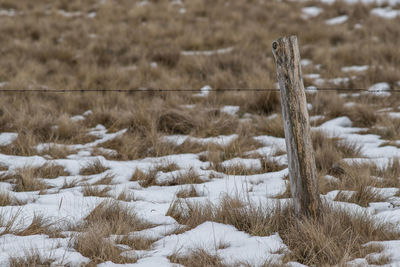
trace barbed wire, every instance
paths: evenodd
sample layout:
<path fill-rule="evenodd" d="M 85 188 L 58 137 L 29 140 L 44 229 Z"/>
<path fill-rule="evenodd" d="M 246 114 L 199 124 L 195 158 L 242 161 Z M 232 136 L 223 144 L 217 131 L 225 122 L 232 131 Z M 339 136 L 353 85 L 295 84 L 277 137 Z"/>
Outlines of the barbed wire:
<path fill-rule="evenodd" d="M 10 92 L 14 93 L 27 92 L 53 93 L 86 92 L 119 92 L 123 93 L 138 92 L 144 92 L 142 93 L 151 92 L 196 92 L 200 93 L 211 92 L 241 92 L 245 91 L 250 92 L 264 92 L 268 91 L 273 92 L 278 92 L 281 90 L 278 88 L 219 88 L 215 89 L 209 88 L 198 89 L 188 88 L 164 89 L 160 88 L 154 89 L 147 89 L 143 88 L 133 89 L 42 89 L 39 88 L 35 89 L 0 89 L 0 92 Z M 313 87 L 305 87 L 305 92 L 332 91 L 355 92 L 378 93 L 400 93 L 400 90 L 383 90 L 377 89 L 355 88 L 344 88 L 338 87 L 322 88 L 311 86 Z"/>

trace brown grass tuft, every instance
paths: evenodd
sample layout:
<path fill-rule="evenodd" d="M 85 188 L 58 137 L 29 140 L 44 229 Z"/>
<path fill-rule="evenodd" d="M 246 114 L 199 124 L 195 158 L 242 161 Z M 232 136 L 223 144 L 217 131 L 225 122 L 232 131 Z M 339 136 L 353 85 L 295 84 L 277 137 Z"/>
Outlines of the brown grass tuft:
<path fill-rule="evenodd" d="M 35 172 L 35 176 L 42 178 L 56 178 L 60 176 L 68 176 L 70 175 L 65 169 L 63 166 L 52 163 L 46 163 L 40 167 L 37 168 Z"/>
<path fill-rule="evenodd" d="M 192 250 L 189 255 L 180 256 L 178 252 L 172 254 L 172 255 L 168 256 L 168 259 L 173 263 L 179 264 L 185 266 L 198 267 L 209 266 L 221 267 L 225 267 L 229 266 L 222 263 L 222 259 L 217 255 L 213 255 L 206 251 L 205 249 L 198 248 Z"/>
<path fill-rule="evenodd" d="M 95 160 L 87 163 L 81 168 L 80 173 L 82 175 L 90 175 L 102 173 L 109 169 L 109 168 L 104 166 L 102 162 L 98 159 Z"/>
<path fill-rule="evenodd" d="M 111 235 L 126 235 L 134 231 L 139 231 L 152 226 L 152 225 L 141 220 L 132 209 L 125 206 L 115 200 L 107 200 L 102 202 L 85 218 L 84 222 L 75 229 L 81 232 L 75 237 L 73 247 L 81 254 L 91 259 L 91 264 L 98 264 L 102 262 L 109 261 L 116 263 L 133 263 L 137 261 L 137 257 L 124 257 L 120 255 L 124 250 L 118 247 L 111 241 L 107 238 Z"/>
<path fill-rule="evenodd" d="M 330 138 L 324 133 L 320 131 L 313 131 L 312 134 L 312 140 L 314 149 L 316 165 L 318 171 L 331 173 L 335 171 L 334 170 L 335 164 L 337 164 L 344 158 L 361 157 L 361 148 L 355 144 L 351 144 L 345 141 L 338 138 Z"/>
<path fill-rule="evenodd" d="M 78 252 L 84 256 L 89 258 L 91 261 L 88 265 L 96 265 L 103 262 L 109 261 L 120 264 L 133 263 L 137 262 L 137 257 L 129 258 L 121 256 L 121 254 L 124 250 L 118 247 L 110 241 L 106 239 L 103 231 L 109 231 L 108 226 L 98 225 L 96 226 L 92 226 L 86 229 L 84 233 L 78 234 L 75 238 L 73 248 Z"/>
<path fill-rule="evenodd" d="M 111 196 L 107 193 L 111 190 L 111 188 L 107 186 L 102 189 L 101 190 L 101 186 L 97 186 L 88 184 L 83 185 L 83 189 L 82 194 L 85 196 L 89 196 L 104 197 L 108 197 Z"/>
<path fill-rule="evenodd" d="M 22 205 L 27 204 L 24 202 L 19 200 L 11 195 L 7 192 L 1 191 L 0 194 L 0 206 L 9 206 Z"/>
<path fill-rule="evenodd" d="M 39 266 L 48 267 L 52 266 L 52 265 L 55 260 L 49 257 L 44 257 L 38 252 L 40 251 L 33 250 L 31 251 L 26 251 L 24 256 L 19 256 L 17 257 L 13 256 L 9 257 L 9 266 L 12 267 L 21 267 L 30 266 L 28 267 Z"/>
<path fill-rule="evenodd" d="M 179 198 L 185 198 L 198 197 L 200 196 L 196 189 L 192 184 L 190 187 L 183 188 L 176 193 L 176 196 Z"/>
<path fill-rule="evenodd" d="M 25 167 L 14 170 L 14 174 L 12 174 L 9 178 L 13 179 L 16 185 L 15 184 L 14 190 L 15 192 L 34 191 L 40 191 L 49 188 L 49 186 L 35 175 L 37 169 L 33 167 L 27 166 L 25 166 Z"/>
<path fill-rule="evenodd" d="M 136 236 L 132 237 L 125 235 L 126 236 L 118 237 L 115 242 L 115 243 L 129 246 L 131 249 L 136 250 L 148 250 L 150 249 L 152 244 L 157 240 L 145 238 L 144 237 Z"/>
<path fill-rule="evenodd" d="M 356 105 L 352 107 L 351 108 L 347 114 L 350 118 L 351 120 L 354 124 L 354 126 L 363 127 L 369 127 L 374 126 L 377 122 L 380 116 L 376 113 L 376 109 L 369 105 Z"/>
<path fill-rule="evenodd" d="M 86 227 L 94 224 L 107 225 L 109 228 L 107 234 L 117 234 L 115 235 L 127 234 L 134 231 L 138 231 L 153 226 L 150 224 L 145 222 L 139 218 L 133 210 L 123 205 L 117 201 L 113 200 L 105 200 L 98 205 L 85 219 L 85 221 L 81 227 L 85 228 Z"/>
<path fill-rule="evenodd" d="M 289 260 L 296 261 L 306 265 L 314 265 L 321 266 L 328 265 L 343 264 L 349 260 L 360 257 L 364 257 L 372 251 L 364 248 L 363 244 L 375 240 L 392 240 L 400 237 L 400 233 L 396 231 L 393 225 L 380 222 L 366 214 L 355 214 L 339 208 L 335 208 L 325 203 L 323 209 L 322 217 L 318 222 L 311 219 L 298 220 L 294 215 L 291 206 L 283 207 L 278 205 L 269 210 L 253 204 L 244 203 L 234 198 L 224 198 L 219 206 L 210 203 L 203 205 L 178 200 L 172 204 L 167 214 L 175 218 L 179 223 L 187 225 L 190 229 L 206 221 L 214 221 L 234 225 L 238 230 L 247 232 L 252 235 L 269 235 L 277 231 L 290 251 Z"/>
<path fill-rule="evenodd" d="M 116 175 L 112 174 L 107 173 L 106 175 L 94 183 L 92 184 L 95 185 L 108 185 L 112 184 L 113 180 L 115 176 Z"/>
<path fill-rule="evenodd" d="M 181 172 L 173 177 L 173 179 L 162 183 L 158 183 L 158 185 L 165 186 L 171 186 L 187 184 L 198 184 L 206 182 L 204 180 L 200 178 L 200 175 L 196 173 L 193 169 L 190 169 L 184 172 Z"/>
<path fill-rule="evenodd" d="M 43 234 L 47 235 L 52 238 L 60 237 L 64 237 L 61 233 L 60 229 L 59 229 L 55 227 L 53 222 L 49 221 L 49 219 L 41 215 L 34 215 L 31 224 L 27 227 L 23 229 L 19 229 L 14 232 L 15 235 L 24 236 Z"/>

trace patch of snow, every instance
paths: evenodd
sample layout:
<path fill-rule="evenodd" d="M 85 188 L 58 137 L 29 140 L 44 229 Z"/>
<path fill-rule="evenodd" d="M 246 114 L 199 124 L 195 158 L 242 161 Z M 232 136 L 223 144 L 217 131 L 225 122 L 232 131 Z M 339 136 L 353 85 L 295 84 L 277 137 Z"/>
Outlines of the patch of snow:
<path fill-rule="evenodd" d="M 313 86 L 309 86 L 305 88 L 305 91 L 308 93 L 313 94 L 317 93 L 318 90 L 317 87 Z"/>
<path fill-rule="evenodd" d="M 203 87 L 200 90 L 201 92 L 197 94 L 194 95 L 200 97 L 205 97 L 209 95 L 209 94 L 212 89 L 209 85 L 207 85 Z"/>
<path fill-rule="evenodd" d="M 195 142 L 203 144 L 213 143 L 218 145 L 225 146 L 232 142 L 233 141 L 238 138 L 238 134 L 235 134 L 226 136 L 223 135 L 215 137 L 202 138 L 198 138 L 185 135 L 175 135 L 163 136 L 161 139 L 164 141 L 173 143 L 177 145 L 181 145 L 182 144 L 186 141 Z"/>
<path fill-rule="evenodd" d="M 399 119 L 400 117 L 400 112 L 389 112 L 388 115 L 390 118 Z"/>
<path fill-rule="evenodd" d="M 90 110 L 85 111 L 82 115 L 84 116 L 88 116 L 93 114 L 94 113 Z"/>
<path fill-rule="evenodd" d="M 333 84 L 338 86 L 347 84 L 350 80 L 350 78 L 346 77 L 342 78 L 338 77 L 340 78 L 334 78 L 329 80 L 329 82 Z"/>
<path fill-rule="evenodd" d="M 199 248 L 205 249 L 209 253 L 213 255 L 217 253 L 221 258 L 224 264 L 234 264 L 235 262 L 244 261 L 253 266 L 262 266 L 266 260 L 274 260 L 279 262 L 283 255 L 275 254 L 279 250 L 287 248 L 278 234 L 264 237 L 252 236 L 246 233 L 239 231 L 231 225 L 227 225 L 213 222 L 206 222 L 193 229 L 184 233 L 177 235 L 170 235 L 163 238 L 154 244 L 154 248 L 155 252 L 149 257 L 140 259 L 137 263 L 142 264 L 146 263 L 148 264 L 158 262 L 160 257 L 166 257 L 175 253 L 182 255 L 188 255 L 191 250 Z M 220 249 L 217 246 L 222 243 L 226 243 L 228 247 Z"/>
<path fill-rule="evenodd" d="M 302 75 L 306 78 L 312 79 L 316 79 L 320 78 L 320 74 L 316 74 L 314 73 L 312 74 L 308 74 Z"/>
<path fill-rule="evenodd" d="M 363 72 L 367 70 L 368 70 L 369 66 L 367 65 L 364 65 L 360 66 L 351 66 L 343 67 L 340 69 L 344 72 Z"/>
<path fill-rule="evenodd" d="M 373 85 L 368 89 L 368 91 L 373 92 L 375 95 L 380 96 L 388 96 L 392 95 L 388 92 L 390 90 L 390 86 L 389 84 L 385 82 L 381 82 Z"/>
<path fill-rule="evenodd" d="M 0 9 L 0 16 L 7 16 L 12 17 L 16 15 L 16 11 L 13 9 L 6 10 L 2 9 L 1 11 Z"/>
<path fill-rule="evenodd" d="M 316 116 L 311 116 L 309 120 L 311 121 L 309 122 L 319 121 L 317 120 L 325 119 L 325 116 L 323 115 L 314 115 Z"/>
<path fill-rule="evenodd" d="M 400 17 L 400 10 L 395 10 L 390 7 L 385 7 L 387 8 L 375 8 L 371 10 L 371 14 L 378 16 L 382 18 L 389 19 L 393 19 L 397 17 Z"/>
<path fill-rule="evenodd" d="M 88 13 L 87 17 L 90 18 L 95 18 L 97 14 L 97 13 L 93 11 L 89 13 Z"/>
<path fill-rule="evenodd" d="M 234 115 L 238 112 L 240 108 L 239 106 L 234 106 L 228 105 L 221 108 L 222 113 L 223 112 L 229 114 Z"/>
<path fill-rule="evenodd" d="M 346 15 L 342 15 L 344 16 L 340 16 L 329 19 L 324 22 L 328 25 L 336 25 L 345 23 L 348 19 L 348 16 Z"/>
<path fill-rule="evenodd" d="M 0 146 L 5 146 L 10 144 L 18 137 L 18 133 L 4 132 L 2 133 L 0 133 Z"/>
<path fill-rule="evenodd" d="M 308 7 L 302 8 L 302 18 L 307 19 L 319 16 L 323 11 L 323 9 L 319 7 L 313 6 Z"/>
<path fill-rule="evenodd" d="M 85 120 L 85 117 L 81 115 L 77 115 L 70 118 L 70 120 L 74 122 L 81 121 Z"/>
<path fill-rule="evenodd" d="M 141 1 L 136 3 L 137 6 L 142 7 L 150 4 L 149 3 L 147 0 L 143 0 Z"/>
<path fill-rule="evenodd" d="M 306 67 L 312 64 L 312 61 L 308 59 L 302 59 L 301 61 L 301 65 L 304 67 Z"/>
<path fill-rule="evenodd" d="M 232 47 L 227 47 L 229 48 L 224 48 L 215 50 L 197 51 L 182 51 L 181 54 L 185 56 L 211 56 L 217 54 L 223 54 L 232 52 L 234 48 Z"/>
<path fill-rule="evenodd" d="M 59 14 L 62 16 L 69 18 L 78 17 L 82 15 L 83 14 L 79 11 L 74 12 L 70 12 L 63 10 L 59 10 L 58 13 Z"/>

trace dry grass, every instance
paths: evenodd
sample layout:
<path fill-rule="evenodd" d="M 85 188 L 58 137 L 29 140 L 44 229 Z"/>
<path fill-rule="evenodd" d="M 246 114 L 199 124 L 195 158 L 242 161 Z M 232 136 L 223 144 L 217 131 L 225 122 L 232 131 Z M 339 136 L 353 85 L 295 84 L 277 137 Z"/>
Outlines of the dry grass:
<path fill-rule="evenodd" d="M 73 245 L 74 249 L 83 255 L 91 260 L 89 264 L 94 266 L 100 263 L 108 261 L 119 264 L 134 263 L 137 261 L 137 257 L 130 258 L 121 256 L 121 254 L 124 250 L 118 247 L 110 241 L 105 239 L 103 231 L 108 231 L 107 227 L 97 226 L 86 229 L 84 233 L 80 234 L 76 237 Z"/>
<path fill-rule="evenodd" d="M 400 119 L 397 119 L 385 117 L 384 118 L 380 117 L 377 122 L 369 131 L 370 132 L 374 134 L 380 135 L 383 139 L 397 141 L 400 137 Z"/>
<path fill-rule="evenodd" d="M 334 174 L 335 170 L 335 166 L 344 158 L 361 157 L 361 148 L 356 144 L 351 144 L 343 140 L 336 138 L 331 138 L 327 137 L 327 135 L 320 131 L 313 131 L 312 134 L 312 140 L 314 149 L 316 166 L 319 172 L 326 172 Z"/>
<path fill-rule="evenodd" d="M 270 210 L 251 204 L 242 202 L 235 198 L 226 198 L 218 205 L 209 204 L 203 205 L 187 202 L 178 201 L 173 204 L 167 214 L 175 218 L 179 223 L 187 225 L 191 229 L 206 221 L 214 221 L 234 225 L 238 230 L 247 232 L 252 235 L 259 235 L 263 236 L 278 232 L 284 242 L 289 248 L 290 252 L 285 258 L 307 265 L 323 266 L 327 265 L 344 264 L 349 260 L 360 257 L 365 257 L 368 253 L 372 253 L 371 249 L 366 249 L 363 244 L 375 240 L 391 240 L 399 238 L 399 234 L 395 229 L 393 225 L 380 222 L 366 214 L 356 214 L 337 208 L 332 207 L 325 203 L 323 217 L 318 221 L 308 219 L 298 220 L 294 215 L 291 206 L 287 207 L 276 206 Z"/>
<path fill-rule="evenodd" d="M 198 197 L 200 196 L 196 189 L 192 184 L 191 186 L 183 188 L 176 193 L 176 196 L 179 198 L 185 198 Z"/>
<path fill-rule="evenodd" d="M 114 180 L 115 176 L 114 174 L 110 174 L 108 173 L 103 176 L 105 177 L 103 177 L 94 183 L 92 184 L 95 185 L 109 185 L 113 183 L 113 178 Z"/>
<path fill-rule="evenodd" d="M 137 257 L 128 258 L 120 255 L 124 250 L 118 247 L 107 238 L 111 235 L 126 235 L 134 231 L 138 231 L 153 226 L 150 224 L 143 221 L 135 214 L 133 210 L 121 204 L 116 200 L 108 201 L 108 200 L 101 203 L 85 218 L 84 222 L 75 229 L 82 233 L 77 234 L 74 240 L 73 246 L 77 251 L 91 260 L 90 264 L 98 264 L 102 262 L 109 261 L 116 263 L 133 263 L 137 261 Z M 143 245 L 147 241 L 140 240 Z"/>
<path fill-rule="evenodd" d="M 284 138 L 285 137 L 284 133 L 284 129 L 283 120 L 280 114 L 276 116 L 274 116 L 271 118 L 259 116 L 254 118 L 254 122 L 257 133 L 261 134 L 274 136 L 276 137 L 280 137 Z"/>
<path fill-rule="evenodd" d="M 26 267 L 43 266 L 50 267 L 55 260 L 50 257 L 45 257 L 40 254 L 39 251 L 35 250 L 30 250 L 32 251 L 25 251 L 24 256 L 13 256 L 9 257 L 9 266 L 12 267 L 23 267 L 28 266 Z"/>
<path fill-rule="evenodd" d="M 171 254 L 173 255 L 168 256 L 168 259 L 173 263 L 179 264 L 185 266 L 201 267 L 206 266 L 225 267 L 229 266 L 227 265 L 222 263 L 222 259 L 217 255 L 213 255 L 211 254 L 207 251 L 204 249 L 199 248 L 191 250 L 189 255 L 186 255 L 182 256 L 177 253 Z"/>
<path fill-rule="evenodd" d="M 165 182 L 159 183 L 158 184 L 158 185 L 165 186 L 171 186 L 189 184 L 200 184 L 205 182 L 200 176 L 200 175 L 196 173 L 193 169 L 189 169 L 184 172 L 180 172 L 176 175 L 173 176 L 171 180 Z"/>
<path fill-rule="evenodd" d="M 97 159 L 95 160 L 94 160 L 85 164 L 80 170 L 80 174 L 83 175 L 90 175 L 102 173 L 109 169 L 108 167 L 104 166 L 101 160 Z"/>
<path fill-rule="evenodd" d="M 16 235 L 23 236 L 36 235 L 43 234 L 47 235 L 52 238 L 63 237 L 65 237 L 61 234 L 61 230 L 55 227 L 53 222 L 48 218 L 47 218 L 42 215 L 35 215 L 32 220 L 31 224 L 27 227 L 23 229 L 19 229 L 14 231 L 15 236 Z"/>
<path fill-rule="evenodd" d="M 72 188 L 78 185 L 79 184 L 79 180 L 75 178 L 76 179 L 72 179 L 68 181 L 67 180 L 65 177 L 63 184 L 61 188 L 62 189 Z"/>
<path fill-rule="evenodd" d="M 174 175 L 169 179 L 165 181 L 157 181 L 157 175 L 160 169 L 162 170 L 165 167 L 159 167 L 155 167 L 150 169 L 145 172 L 136 169 L 134 173 L 131 178 L 131 181 L 139 181 L 139 184 L 143 187 L 156 186 L 154 185 L 163 186 L 172 186 L 186 184 L 196 184 L 205 182 L 196 172 L 191 169 L 183 172 L 180 172 Z"/>
<path fill-rule="evenodd" d="M 91 185 L 89 184 L 85 184 L 83 187 L 82 194 L 85 196 L 89 196 L 104 197 L 108 197 L 110 196 L 108 192 L 112 189 L 111 188 L 107 186 L 102 188 L 102 186 Z"/>
<path fill-rule="evenodd" d="M 228 175 L 251 175 L 260 174 L 279 171 L 285 168 L 286 166 L 281 165 L 276 161 L 267 157 L 261 157 L 260 160 L 259 158 L 261 167 L 257 167 L 251 166 L 249 167 L 242 163 L 230 164 L 227 166 L 221 164 L 217 162 L 211 162 L 211 166 L 215 171 L 222 172 Z"/>
<path fill-rule="evenodd" d="M 125 190 L 126 191 L 123 191 L 118 195 L 116 199 L 122 201 L 131 202 L 136 200 L 135 196 L 134 194 L 129 192 Z"/>
<path fill-rule="evenodd" d="M 68 176 L 70 175 L 65 169 L 63 166 L 52 163 L 46 163 L 40 167 L 39 166 L 35 172 L 35 176 L 42 178 L 56 178 L 60 176 Z"/>
<path fill-rule="evenodd" d="M 347 114 L 353 123 L 354 126 L 361 127 L 370 127 L 375 125 L 379 119 L 379 115 L 377 113 L 375 108 L 370 105 L 356 105 L 351 107 Z"/>
<path fill-rule="evenodd" d="M 122 237 L 118 237 L 115 242 L 116 244 L 120 244 L 129 246 L 131 249 L 136 250 L 148 250 L 150 249 L 152 244 L 158 240 L 153 239 L 149 239 L 142 237 L 138 236 L 136 237 L 124 236 Z"/>
<path fill-rule="evenodd" d="M 134 231 L 138 231 L 153 226 L 150 224 L 145 222 L 139 218 L 133 210 L 115 200 L 105 200 L 98 205 L 85 219 L 83 224 L 77 228 L 80 230 L 87 228 L 85 227 L 90 227 L 94 225 L 100 225 L 107 226 L 107 232 L 104 232 L 104 235 L 108 235 L 113 234 L 118 235 L 127 234 Z"/>
<path fill-rule="evenodd" d="M 9 206 L 22 205 L 27 204 L 23 201 L 21 201 L 16 198 L 9 193 L 7 192 L 1 191 L 0 194 L 0 206 Z"/>
<path fill-rule="evenodd" d="M 386 198 L 382 197 L 376 190 L 377 189 L 372 188 L 367 185 L 363 184 L 362 183 L 358 189 L 353 193 L 349 195 L 345 194 L 341 191 L 337 194 L 334 200 L 337 201 L 342 201 L 346 202 L 355 203 L 359 205 L 364 207 L 368 207 L 369 203 L 374 202 L 382 202 L 386 201 Z"/>
<path fill-rule="evenodd" d="M 27 166 L 20 168 L 16 169 L 11 173 L 6 174 L 2 176 L 2 180 L 10 181 L 15 184 L 13 191 L 17 192 L 34 191 L 41 191 L 49 188 L 49 186 L 37 176 L 38 172 L 37 168 L 29 166 Z"/>
<path fill-rule="evenodd" d="M 0 171 L 7 171 L 8 170 L 8 166 L 2 163 L 0 163 Z"/>
<path fill-rule="evenodd" d="M 254 139 L 254 138 L 248 135 L 244 134 L 239 134 L 238 138 L 237 138 L 226 145 L 219 145 L 211 143 L 207 145 L 207 153 L 200 155 L 199 159 L 203 161 L 209 161 L 212 166 L 216 166 L 224 161 L 237 157 L 247 157 L 246 151 L 248 152 L 256 149 L 262 147 L 262 144 Z"/>

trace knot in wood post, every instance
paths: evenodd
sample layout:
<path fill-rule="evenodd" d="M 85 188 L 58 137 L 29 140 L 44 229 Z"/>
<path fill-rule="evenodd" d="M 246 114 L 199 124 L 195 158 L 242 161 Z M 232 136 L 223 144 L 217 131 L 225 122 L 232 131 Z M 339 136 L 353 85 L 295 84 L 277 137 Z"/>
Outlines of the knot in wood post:
<path fill-rule="evenodd" d="M 280 92 L 286 144 L 287 151 L 290 182 L 295 214 L 299 217 L 309 217 L 318 218 L 321 212 L 321 201 L 319 196 L 318 181 L 313 148 L 312 146 L 310 125 L 300 63 L 300 55 L 296 36 L 282 37 L 272 43 L 272 50 L 277 68 L 277 75 Z"/>

